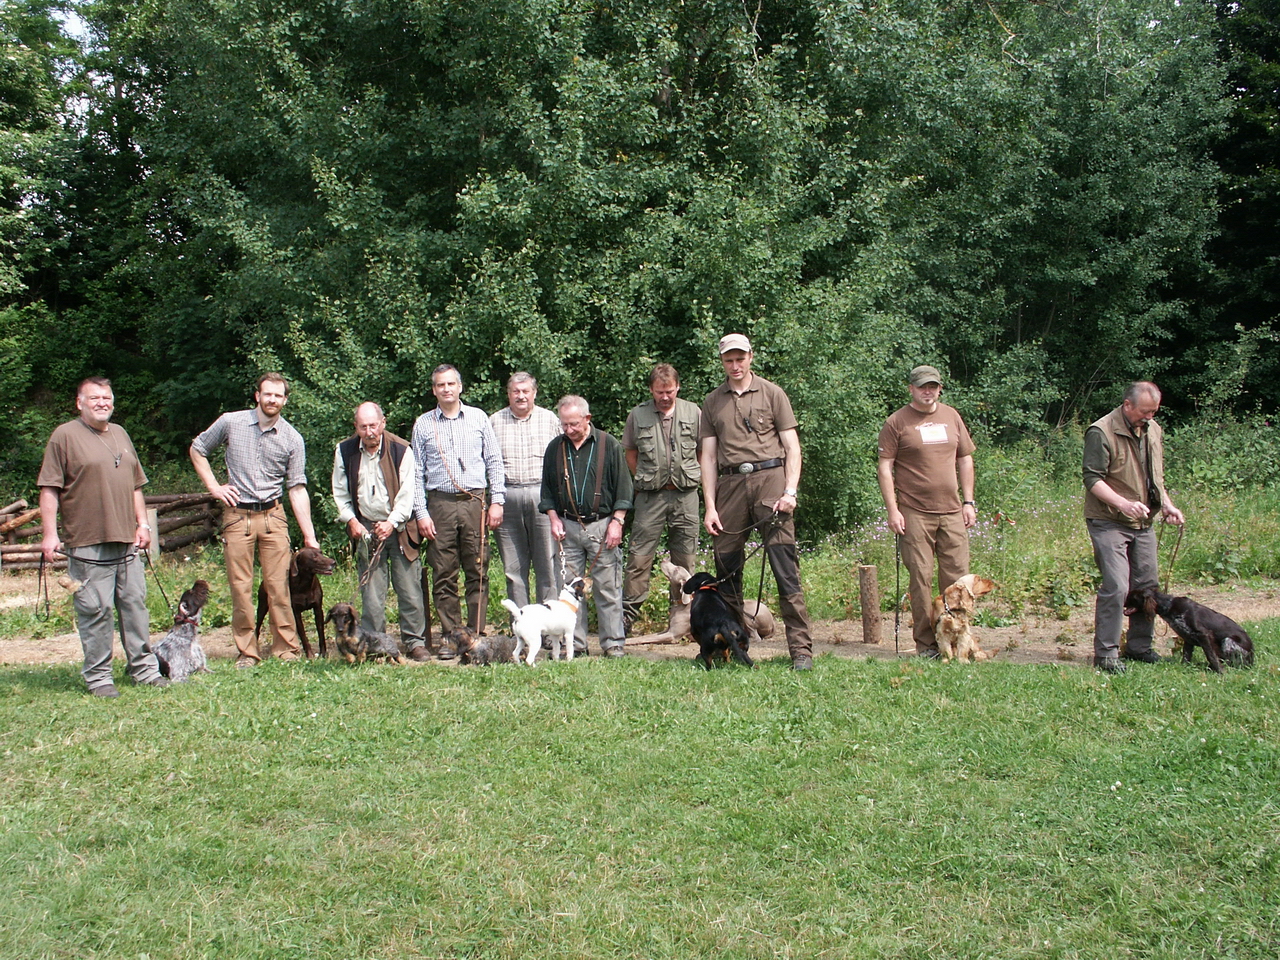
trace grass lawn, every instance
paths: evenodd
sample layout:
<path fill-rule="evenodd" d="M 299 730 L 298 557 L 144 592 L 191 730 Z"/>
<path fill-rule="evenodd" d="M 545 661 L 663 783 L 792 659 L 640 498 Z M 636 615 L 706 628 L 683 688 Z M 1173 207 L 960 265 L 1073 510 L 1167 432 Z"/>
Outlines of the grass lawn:
<path fill-rule="evenodd" d="M 1280 940 L 1280 679 L 1276 664 L 1280 619 L 1254 625 L 1259 667 L 1220 676 L 1169 662 L 1110 678 L 1078 666 L 954 665 L 822 658 L 812 675 L 793 675 L 782 662 L 705 672 L 690 661 L 590 660 L 528 668 L 453 669 L 269 663 L 253 672 L 218 663 L 216 673 L 164 692 L 122 684 L 122 698 L 107 703 L 84 696 L 75 666 L 0 669 L 3 789 L 0 795 L 0 957 L 643 958 L 920 957 L 1275 958 Z"/>

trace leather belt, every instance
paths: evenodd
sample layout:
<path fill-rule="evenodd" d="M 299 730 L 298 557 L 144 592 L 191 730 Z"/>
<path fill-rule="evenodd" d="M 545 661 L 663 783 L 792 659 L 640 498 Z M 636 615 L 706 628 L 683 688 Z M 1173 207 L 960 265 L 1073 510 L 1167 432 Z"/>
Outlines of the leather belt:
<path fill-rule="evenodd" d="M 750 474 L 758 471 L 781 467 L 786 461 L 782 458 L 775 458 L 756 462 L 748 462 L 733 466 L 719 468 L 718 476 L 728 476 L 736 474 Z"/>
<path fill-rule="evenodd" d="M 251 512 L 264 512 L 274 508 L 282 501 L 278 498 L 272 500 L 263 502 L 238 502 L 233 509 Z"/>
<path fill-rule="evenodd" d="M 480 498 L 483 493 L 483 489 L 475 491 L 454 491 L 432 490 L 427 490 L 427 499 L 437 498 L 447 500 L 462 501 Z"/>

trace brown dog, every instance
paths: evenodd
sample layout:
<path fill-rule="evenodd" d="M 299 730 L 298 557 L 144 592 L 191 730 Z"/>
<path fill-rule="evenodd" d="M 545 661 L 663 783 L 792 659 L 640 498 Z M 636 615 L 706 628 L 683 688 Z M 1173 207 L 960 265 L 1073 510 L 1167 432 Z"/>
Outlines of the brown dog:
<path fill-rule="evenodd" d="M 291 603 L 299 639 L 307 659 L 313 658 L 313 652 L 307 638 L 303 624 L 302 612 L 312 610 L 318 636 L 320 656 L 327 657 L 327 647 L 324 627 L 323 590 L 319 577 L 332 574 L 336 564 L 335 560 L 326 556 L 318 548 L 304 547 L 294 554 L 291 562 L 288 580 Z M 255 628 L 255 642 L 257 640 L 269 606 L 265 584 L 259 584 L 257 618 Z"/>
<path fill-rule="evenodd" d="M 931 618 L 942 659 L 947 662 L 952 659 L 980 661 L 989 659 L 992 655 L 982 650 L 972 633 L 970 619 L 975 609 L 976 598 L 991 592 L 996 586 L 992 580 L 973 574 L 968 574 L 947 587 L 942 594 L 933 600 Z"/>

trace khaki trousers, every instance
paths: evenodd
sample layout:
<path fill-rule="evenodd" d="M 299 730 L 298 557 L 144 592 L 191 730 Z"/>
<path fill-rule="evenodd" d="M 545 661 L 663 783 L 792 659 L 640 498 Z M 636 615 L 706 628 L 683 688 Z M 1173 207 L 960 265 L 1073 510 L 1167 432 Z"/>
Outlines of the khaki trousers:
<path fill-rule="evenodd" d="M 255 551 L 266 588 L 271 631 L 273 639 L 269 654 L 289 659 L 299 656 L 299 646 L 288 586 L 288 574 L 292 555 L 287 518 L 282 503 L 269 510 L 254 512 L 227 507 L 223 515 L 224 556 L 232 605 L 232 622 L 233 636 L 239 656 L 260 660 L 262 655 L 254 636 L 256 601 L 253 589 Z"/>
<path fill-rule="evenodd" d="M 969 540 L 961 513 L 935 514 L 900 508 L 906 522 L 906 530 L 901 539 L 901 558 L 909 574 L 909 591 L 913 621 L 913 636 L 918 654 L 937 652 L 937 643 L 930 617 L 933 598 L 969 571 Z M 935 560 L 938 573 L 938 588 L 934 584 Z"/>

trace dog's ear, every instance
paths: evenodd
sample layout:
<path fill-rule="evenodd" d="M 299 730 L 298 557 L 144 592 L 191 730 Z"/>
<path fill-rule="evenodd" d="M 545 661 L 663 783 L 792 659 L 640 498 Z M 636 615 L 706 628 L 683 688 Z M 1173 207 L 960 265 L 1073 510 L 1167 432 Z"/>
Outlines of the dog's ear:
<path fill-rule="evenodd" d="M 1148 619 L 1154 619 L 1156 613 L 1157 603 L 1154 591 L 1147 590 L 1144 595 L 1145 597 L 1143 605 L 1143 609 Z"/>
<path fill-rule="evenodd" d="M 996 587 L 995 582 L 988 578 L 980 576 L 974 576 L 972 591 L 974 598 L 983 596 L 993 591 Z"/>
<path fill-rule="evenodd" d="M 293 553 L 290 564 L 289 573 L 291 577 L 296 577 L 298 574 L 298 556 L 301 551 Z"/>

